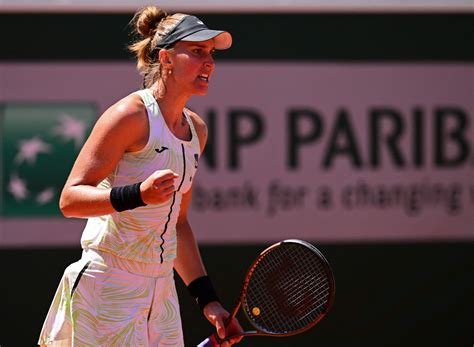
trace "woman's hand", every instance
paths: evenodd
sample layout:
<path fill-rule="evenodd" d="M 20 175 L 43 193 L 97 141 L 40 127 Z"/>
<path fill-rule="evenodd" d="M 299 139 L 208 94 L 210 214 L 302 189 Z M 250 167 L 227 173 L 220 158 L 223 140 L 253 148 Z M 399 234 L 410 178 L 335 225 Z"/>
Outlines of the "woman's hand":
<path fill-rule="evenodd" d="M 175 180 L 180 176 L 171 170 L 167 169 L 165 170 L 157 170 L 144 181 L 141 183 L 140 187 L 141 197 L 144 203 L 149 204 L 159 204 L 165 202 L 171 198 L 176 189 Z"/>
<path fill-rule="evenodd" d="M 226 327 L 225 325 L 226 321 L 229 316 L 229 314 L 222 306 L 219 302 L 213 301 L 205 306 L 203 312 L 208 321 L 216 327 L 217 333 L 220 339 L 224 339 L 226 336 L 230 336 L 238 334 L 244 332 L 238 321 L 234 316 L 231 321 Z M 224 342 L 219 346 L 223 347 L 228 347 L 241 341 L 242 337 L 242 336 L 234 338 Z"/>

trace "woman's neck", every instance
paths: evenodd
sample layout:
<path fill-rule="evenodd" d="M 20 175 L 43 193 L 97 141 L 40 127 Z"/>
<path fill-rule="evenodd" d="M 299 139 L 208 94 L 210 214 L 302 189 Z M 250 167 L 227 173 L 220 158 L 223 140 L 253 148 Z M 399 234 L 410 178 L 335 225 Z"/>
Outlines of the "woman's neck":
<path fill-rule="evenodd" d="M 168 124 L 174 124 L 181 121 L 182 117 L 182 113 L 185 106 L 190 96 L 177 91 L 173 88 L 166 88 L 163 93 L 159 91 L 158 84 L 155 84 L 150 88 L 160 108 L 162 114 Z"/>
<path fill-rule="evenodd" d="M 163 117 L 168 126 L 176 136 L 180 138 L 181 132 L 187 128 L 187 123 L 184 117 L 183 110 L 190 96 L 178 91 L 175 89 L 166 87 L 163 92 L 159 92 L 161 87 L 159 82 L 150 88 L 158 104 Z"/>

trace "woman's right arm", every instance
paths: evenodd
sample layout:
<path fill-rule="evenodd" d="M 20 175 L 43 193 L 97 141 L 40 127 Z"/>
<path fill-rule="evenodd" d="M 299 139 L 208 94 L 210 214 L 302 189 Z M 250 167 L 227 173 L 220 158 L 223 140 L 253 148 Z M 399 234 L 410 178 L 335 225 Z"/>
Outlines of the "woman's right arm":
<path fill-rule="evenodd" d="M 138 150 L 144 146 L 148 137 L 148 121 L 145 107 L 138 95 L 130 95 L 109 108 L 98 120 L 77 158 L 63 189 L 60 199 L 60 208 L 65 217 L 79 217 L 84 218 L 109 214 L 115 211 L 110 201 L 110 189 L 97 188 L 97 185 L 112 172 L 125 152 Z"/>

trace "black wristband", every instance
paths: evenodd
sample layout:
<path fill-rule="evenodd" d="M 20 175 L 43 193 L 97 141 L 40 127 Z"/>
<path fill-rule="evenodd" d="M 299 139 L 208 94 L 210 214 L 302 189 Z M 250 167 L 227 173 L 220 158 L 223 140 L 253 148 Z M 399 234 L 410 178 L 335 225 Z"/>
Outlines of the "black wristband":
<path fill-rule="evenodd" d="M 117 187 L 112 187 L 110 194 L 110 200 L 112 205 L 115 210 L 119 212 L 136 208 L 137 207 L 144 206 L 146 205 L 143 201 L 141 197 L 140 188 L 141 182 L 139 182 L 134 184 L 125 186 Z"/>
<path fill-rule="evenodd" d="M 220 301 L 210 279 L 208 276 L 202 276 L 192 281 L 187 287 L 192 297 L 195 299 L 201 310 L 203 310 L 205 306 L 209 303 L 213 301 Z"/>

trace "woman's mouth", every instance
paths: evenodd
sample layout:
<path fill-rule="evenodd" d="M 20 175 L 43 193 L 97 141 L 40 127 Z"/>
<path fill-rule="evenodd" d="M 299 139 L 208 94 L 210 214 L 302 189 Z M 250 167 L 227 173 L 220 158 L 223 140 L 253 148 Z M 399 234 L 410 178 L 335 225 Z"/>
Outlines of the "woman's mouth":
<path fill-rule="evenodd" d="M 201 74 L 197 77 L 201 80 L 207 82 L 209 82 L 209 75 L 207 74 Z"/>

